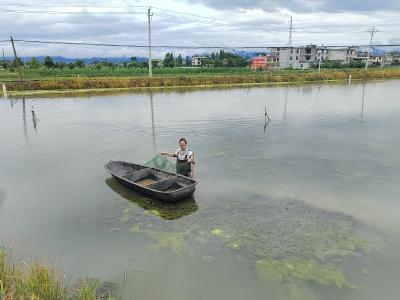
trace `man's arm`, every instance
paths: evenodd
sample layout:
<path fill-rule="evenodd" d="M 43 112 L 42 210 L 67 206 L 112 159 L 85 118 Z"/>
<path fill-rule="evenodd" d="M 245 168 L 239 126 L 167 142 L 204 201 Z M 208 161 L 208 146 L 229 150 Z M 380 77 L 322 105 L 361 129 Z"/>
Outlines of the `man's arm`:
<path fill-rule="evenodd" d="M 161 152 L 161 155 L 165 155 L 171 157 L 176 157 L 175 153 L 163 152 Z"/>

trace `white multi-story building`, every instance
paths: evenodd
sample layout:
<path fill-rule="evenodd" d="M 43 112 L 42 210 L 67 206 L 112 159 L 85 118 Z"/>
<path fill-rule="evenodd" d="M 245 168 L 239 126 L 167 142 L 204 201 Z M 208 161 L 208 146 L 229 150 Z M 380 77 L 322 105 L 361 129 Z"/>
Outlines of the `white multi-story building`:
<path fill-rule="evenodd" d="M 278 58 L 279 64 L 279 68 L 305 69 L 310 69 L 311 63 L 315 63 L 317 60 L 317 49 L 315 45 L 306 45 L 308 46 L 296 47 L 282 47 L 270 48 L 272 54 Z"/>

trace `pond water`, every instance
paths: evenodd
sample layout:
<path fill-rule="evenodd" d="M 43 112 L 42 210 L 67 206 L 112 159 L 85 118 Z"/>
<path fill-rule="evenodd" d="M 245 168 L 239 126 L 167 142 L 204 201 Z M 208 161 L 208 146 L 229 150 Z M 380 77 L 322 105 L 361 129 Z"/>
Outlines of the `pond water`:
<path fill-rule="evenodd" d="M 0 99 L 0 239 L 4 244 L 14 240 L 14 251 L 20 257 L 44 258 L 72 277 L 71 283 L 85 276 L 116 284 L 114 295 L 123 294 L 124 299 L 333 299 L 396 299 L 400 293 L 400 133 L 400 80 L 346 85 L 317 85 L 270 87 L 112 95 L 72 98 Z M 103 168 L 110 159 L 144 163 L 161 151 L 175 151 L 178 138 L 187 137 L 196 157 L 195 176 L 199 183 L 193 198 L 175 205 L 165 205 L 122 187 Z M 266 123 L 265 108 L 272 121 Z"/>

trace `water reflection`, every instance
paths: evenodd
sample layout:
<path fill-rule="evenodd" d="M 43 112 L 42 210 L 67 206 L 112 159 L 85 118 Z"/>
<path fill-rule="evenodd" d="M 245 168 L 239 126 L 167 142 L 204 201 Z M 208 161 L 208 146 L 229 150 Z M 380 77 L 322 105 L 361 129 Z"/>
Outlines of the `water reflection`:
<path fill-rule="evenodd" d="M 365 87 L 366 83 L 364 80 L 363 84 L 362 95 L 361 113 L 361 117 L 360 115 L 361 121 L 363 120 L 364 111 L 364 107 L 365 91 Z"/>
<path fill-rule="evenodd" d="M 150 91 L 150 95 L 151 113 L 152 131 L 152 138 L 153 148 L 153 152 L 156 153 L 155 133 L 154 115 L 153 97 L 153 95 L 152 91 Z"/>
<path fill-rule="evenodd" d="M 270 119 L 268 118 L 265 119 L 264 128 L 264 135 L 266 132 L 266 130 L 270 122 Z"/>
<path fill-rule="evenodd" d="M 39 120 L 37 117 L 33 107 L 32 108 L 31 112 L 32 114 L 32 118 L 33 126 L 35 130 L 36 134 L 37 132 L 37 124 Z"/>
<path fill-rule="evenodd" d="M 190 214 L 194 212 L 199 208 L 194 198 L 189 198 L 183 201 L 175 203 L 165 203 L 145 196 L 132 190 L 127 188 L 119 183 L 115 178 L 112 177 L 105 180 L 105 182 L 112 190 L 131 202 L 144 209 L 148 211 L 152 211 L 162 218 L 168 220 L 172 220 L 177 219 Z"/>
<path fill-rule="evenodd" d="M 14 105 L 17 100 L 10 99 L 10 104 L 12 110 L 14 106 Z"/>
<path fill-rule="evenodd" d="M 27 143 L 28 139 L 27 130 L 26 111 L 26 102 L 24 97 L 22 101 L 23 107 L 23 128 L 25 140 Z"/>
<path fill-rule="evenodd" d="M 288 97 L 288 91 L 289 87 L 286 87 L 285 92 L 285 97 L 284 108 L 284 112 L 283 119 L 286 120 L 287 107 Z"/>

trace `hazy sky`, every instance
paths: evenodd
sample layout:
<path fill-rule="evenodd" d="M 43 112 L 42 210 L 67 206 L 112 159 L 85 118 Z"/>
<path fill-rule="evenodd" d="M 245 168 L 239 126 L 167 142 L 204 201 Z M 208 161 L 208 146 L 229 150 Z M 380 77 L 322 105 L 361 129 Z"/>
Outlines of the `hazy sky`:
<path fill-rule="evenodd" d="M 16 39 L 59 41 L 147 45 L 147 6 L 152 5 L 154 14 L 152 21 L 153 45 L 202 46 L 224 46 L 229 47 L 252 46 L 285 46 L 288 40 L 289 17 L 293 15 L 293 45 L 313 44 L 337 45 L 356 45 L 369 43 L 369 34 L 365 31 L 375 25 L 379 31 L 374 38 L 374 44 L 400 43 L 400 0 L 285 0 L 281 1 L 265 0 L 185 0 L 143 1 L 139 0 L 79 1 L 74 0 L 37 2 L 22 0 L 9 1 L 0 0 L 0 41 L 8 39 L 11 34 Z M 61 55 L 71 57 L 104 56 L 146 56 L 146 50 L 142 49 L 55 45 L 38 45 L 17 43 L 17 49 L 20 56 L 37 55 Z M 207 50 L 184 50 L 174 49 L 175 53 L 190 54 L 201 53 Z M 8 57 L 12 54 L 9 42 L 2 42 L 0 46 L 4 49 Z M 162 56 L 166 50 L 154 49 L 155 56 Z"/>

